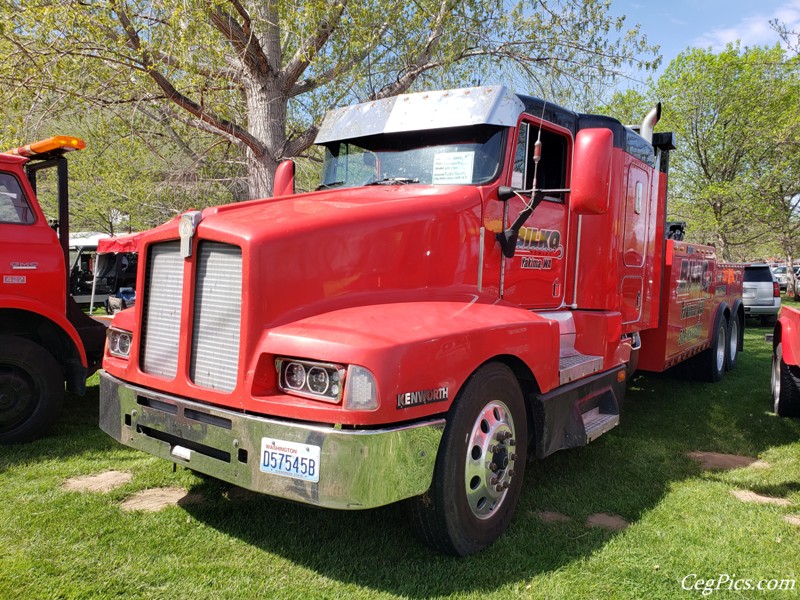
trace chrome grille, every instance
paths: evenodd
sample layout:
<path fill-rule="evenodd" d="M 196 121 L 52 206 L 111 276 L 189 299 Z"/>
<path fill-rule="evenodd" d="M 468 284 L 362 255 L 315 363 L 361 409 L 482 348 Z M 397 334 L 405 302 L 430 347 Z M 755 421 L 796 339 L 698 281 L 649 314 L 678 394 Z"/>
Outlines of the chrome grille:
<path fill-rule="evenodd" d="M 153 245 L 150 249 L 149 255 L 144 312 L 141 368 L 145 373 L 172 378 L 177 374 L 178 347 L 180 326 L 184 260 L 180 256 L 180 243 L 176 241 Z"/>
<path fill-rule="evenodd" d="M 238 370 L 242 289 L 242 254 L 240 248 L 226 244 L 205 241 L 200 243 L 198 250 L 194 306 L 194 320 L 192 332 L 192 356 L 190 370 L 190 378 L 198 386 L 224 391 L 231 391 L 235 388 Z"/>

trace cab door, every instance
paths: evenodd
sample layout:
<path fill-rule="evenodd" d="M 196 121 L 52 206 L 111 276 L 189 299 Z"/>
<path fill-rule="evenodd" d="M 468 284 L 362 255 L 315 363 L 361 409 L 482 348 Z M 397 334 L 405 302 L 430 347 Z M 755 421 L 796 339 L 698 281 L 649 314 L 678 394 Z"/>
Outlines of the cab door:
<path fill-rule="evenodd" d="M 544 198 L 519 231 L 514 258 L 501 257 L 500 296 L 504 299 L 530 309 L 547 309 L 562 306 L 567 288 L 565 247 L 567 243 L 569 221 L 565 190 L 568 186 L 569 168 L 572 149 L 572 138 L 569 132 L 547 123 L 539 124 L 535 119 L 523 117 L 517 135 L 511 185 L 519 193 L 506 202 L 504 219 L 505 228 L 510 227 L 531 200 L 533 188 L 544 191 Z M 535 161 L 537 140 L 541 148 L 539 161 Z"/>

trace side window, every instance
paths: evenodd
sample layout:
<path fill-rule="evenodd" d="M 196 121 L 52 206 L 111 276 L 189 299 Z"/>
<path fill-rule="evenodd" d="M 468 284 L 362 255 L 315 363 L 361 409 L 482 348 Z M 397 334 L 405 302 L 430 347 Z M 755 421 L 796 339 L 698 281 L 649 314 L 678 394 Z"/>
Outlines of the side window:
<path fill-rule="evenodd" d="M 35 216 L 22 192 L 17 179 L 11 175 L 4 173 L 0 173 L 0 223 L 23 224 L 32 224 L 35 220 Z"/>
<path fill-rule="evenodd" d="M 512 187 L 526 189 L 533 188 L 534 173 L 536 177 L 536 188 L 544 190 L 566 189 L 567 157 L 568 139 L 563 135 L 548 130 L 529 123 L 522 123 L 519 128 L 512 180 Z M 533 159 L 536 140 L 541 140 L 541 157 L 536 168 Z M 564 192 L 551 192 L 546 195 L 547 199 L 559 201 L 564 201 Z"/>

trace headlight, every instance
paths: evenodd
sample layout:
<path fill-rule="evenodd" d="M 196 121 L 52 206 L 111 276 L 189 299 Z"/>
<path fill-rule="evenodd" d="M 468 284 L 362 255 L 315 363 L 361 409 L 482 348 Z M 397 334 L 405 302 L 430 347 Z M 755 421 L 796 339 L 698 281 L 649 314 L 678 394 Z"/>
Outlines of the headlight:
<path fill-rule="evenodd" d="M 333 403 L 337 403 L 341 400 L 345 371 L 345 366 L 335 364 L 285 358 L 279 358 L 275 360 L 279 378 L 278 377 L 279 387 L 282 391 L 305 397 Z"/>
<path fill-rule="evenodd" d="M 349 410 L 374 410 L 378 408 L 379 402 L 376 379 L 369 370 L 356 365 L 344 366 L 344 365 L 281 357 L 276 359 L 275 363 L 278 374 L 278 385 L 282 392 L 332 403 L 339 403 L 344 397 L 343 408 Z"/>
<path fill-rule="evenodd" d="M 132 334 L 133 333 L 113 328 L 109 328 L 106 333 L 108 342 L 108 348 L 110 355 L 127 359 L 129 356 L 132 343 Z"/>

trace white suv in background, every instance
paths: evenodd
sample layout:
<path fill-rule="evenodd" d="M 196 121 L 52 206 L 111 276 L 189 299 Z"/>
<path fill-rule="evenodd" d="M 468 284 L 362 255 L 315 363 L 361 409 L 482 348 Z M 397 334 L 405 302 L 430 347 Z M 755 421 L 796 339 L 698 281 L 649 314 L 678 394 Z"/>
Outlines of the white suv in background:
<path fill-rule="evenodd" d="M 746 316 L 760 317 L 762 325 L 775 325 L 781 304 L 780 293 L 780 288 L 770 267 L 766 264 L 752 264 L 745 266 L 743 286 L 743 303 Z"/>

